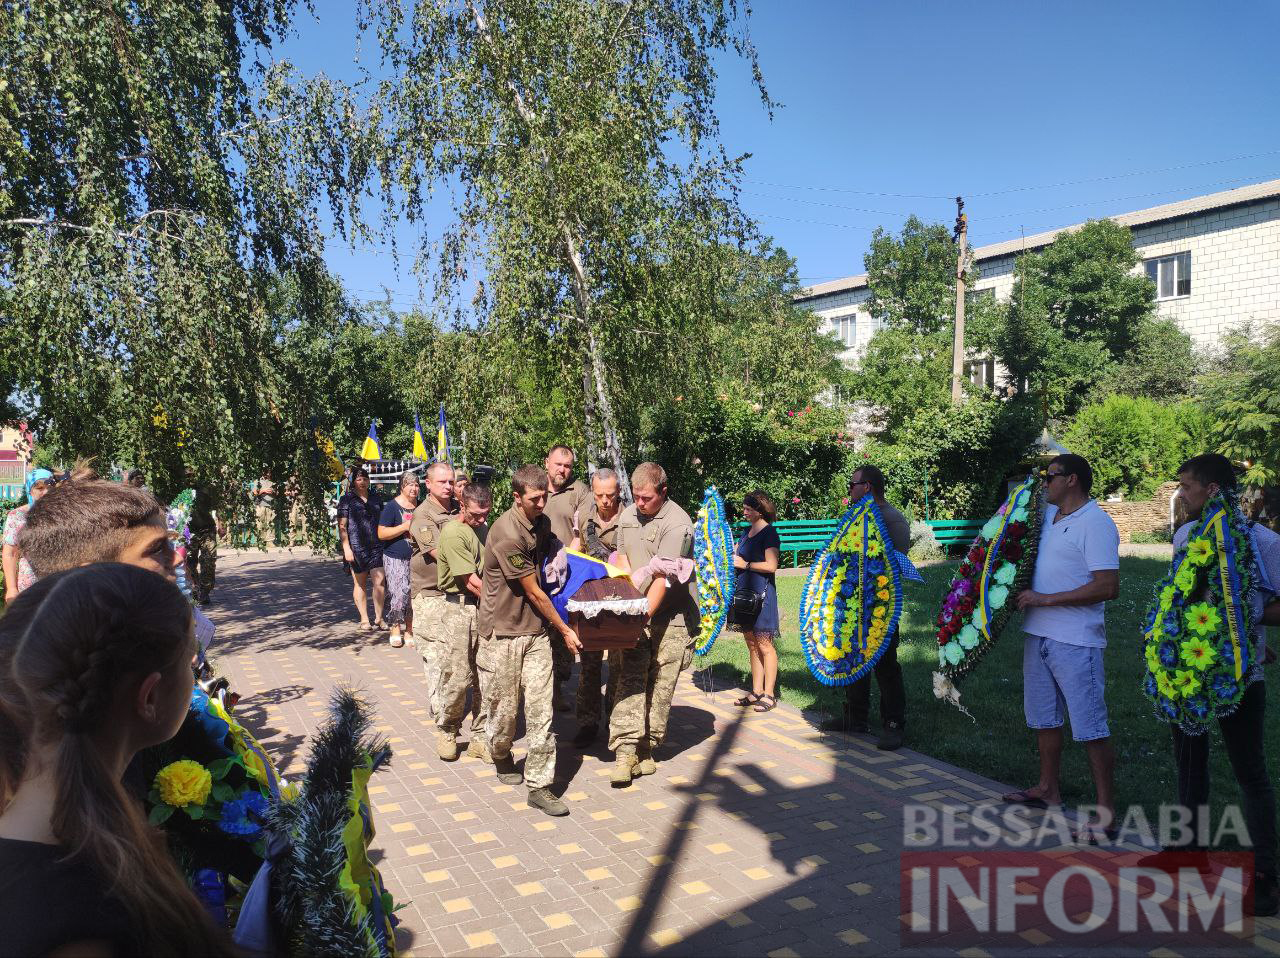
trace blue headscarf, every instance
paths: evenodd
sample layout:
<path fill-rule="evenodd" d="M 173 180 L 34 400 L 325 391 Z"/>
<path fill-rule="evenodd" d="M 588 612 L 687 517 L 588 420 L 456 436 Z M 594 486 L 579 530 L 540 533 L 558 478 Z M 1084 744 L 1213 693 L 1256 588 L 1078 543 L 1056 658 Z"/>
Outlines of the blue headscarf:
<path fill-rule="evenodd" d="M 52 480 L 53 476 L 52 471 L 42 468 L 38 468 L 28 472 L 25 482 L 25 488 L 28 504 L 33 504 L 34 500 L 31 494 L 32 487 L 36 482 Z"/>

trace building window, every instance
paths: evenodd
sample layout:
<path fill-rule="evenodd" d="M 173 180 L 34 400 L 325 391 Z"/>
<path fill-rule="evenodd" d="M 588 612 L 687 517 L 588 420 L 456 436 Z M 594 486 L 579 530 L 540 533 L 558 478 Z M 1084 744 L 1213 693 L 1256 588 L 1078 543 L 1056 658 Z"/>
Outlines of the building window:
<path fill-rule="evenodd" d="M 964 368 L 966 378 L 976 387 L 983 390 L 993 391 L 996 387 L 995 378 L 995 362 L 993 358 L 966 361 Z"/>
<path fill-rule="evenodd" d="M 841 344 L 847 348 L 852 348 L 856 342 L 856 316 L 850 315 L 831 318 L 831 332 Z"/>
<path fill-rule="evenodd" d="M 1157 298 L 1161 300 L 1189 296 L 1191 289 L 1191 259 L 1189 251 L 1168 256 L 1146 260 L 1144 264 L 1146 275 L 1156 284 Z"/>

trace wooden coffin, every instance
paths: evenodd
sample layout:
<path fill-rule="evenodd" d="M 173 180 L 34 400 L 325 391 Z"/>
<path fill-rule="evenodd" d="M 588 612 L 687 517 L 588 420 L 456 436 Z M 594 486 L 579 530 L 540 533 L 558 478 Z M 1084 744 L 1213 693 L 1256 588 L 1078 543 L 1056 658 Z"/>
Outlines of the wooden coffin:
<path fill-rule="evenodd" d="M 627 578 L 615 577 L 593 580 L 584 584 L 569 601 L 570 622 L 586 651 L 602 651 L 633 648 L 643 635 L 647 621 L 644 598 Z"/>

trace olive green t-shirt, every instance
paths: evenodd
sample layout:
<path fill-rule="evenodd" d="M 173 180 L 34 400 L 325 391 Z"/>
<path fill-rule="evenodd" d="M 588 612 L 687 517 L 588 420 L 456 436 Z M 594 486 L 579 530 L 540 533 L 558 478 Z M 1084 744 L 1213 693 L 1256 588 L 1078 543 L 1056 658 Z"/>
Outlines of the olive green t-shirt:
<path fill-rule="evenodd" d="M 580 532 L 584 528 L 588 512 L 592 509 L 594 502 L 590 489 L 580 480 L 576 479 L 561 490 L 549 489 L 548 501 L 543 513 L 549 521 L 552 533 L 559 538 L 563 546 L 568 547 L 574 537 L 575 514 Z"/>
<path fill-rule="evenodd" d="M 437 559 L 432 559 L 430 550 L 438 550 L 437 544 L 440 531 L 460 510 L 455 500 L 451 500 L 447 509 L 441 507 L 433 497 L 429 496 L 415 510 L 409 533 L 413 546 L 410 569 L 411 573 L 411 594 L 415 596 L 422 595 L 437 596 L 441 594 L 437 579 Z"/>
<path fill-rule="evenodd" d="M 439 586 L 443 592 L 450 594 L 465 593 L 469 590 L 458 588 L 457 579 L 473 574 L 480 575 L 482 570 L 484 538 L 487 534 L 487 526 L 473 527 L 456 518 L 446 523 L 440 533 L 437 548 L 437 569 Z"/>
<path fill-rule="evenodd" d="M 690 517 L 679 505 L 668 499 L 654 517 L 640 514 L 634 504 L 626 507 L 619 515 L 616 550 L 625 555 L 632 571 L 638 569 L 655 557 L 676 558 L 692 558 L 693 526 Z M 700 630 L 700 618 L 697 601 L 696 577 L 691 575 L 687 584 L 672 583 L 655 617 L 659 621 L 683 617 L 689 632 L 696 635 Z"/>
<path fill-rule="evenodd" d="M 531 575 L 538 575 L 549 551 L 552 533 L 545 513 L 531 523 L 517 505 L 512 505 L 493 525 L 486 540 L 482 564 L 482 594 L 478 617 L 479 634 L 483 637 L 511 637 L 537 634 L 547 629 L 547 624 L 526 597 L 518 581 Z"/>

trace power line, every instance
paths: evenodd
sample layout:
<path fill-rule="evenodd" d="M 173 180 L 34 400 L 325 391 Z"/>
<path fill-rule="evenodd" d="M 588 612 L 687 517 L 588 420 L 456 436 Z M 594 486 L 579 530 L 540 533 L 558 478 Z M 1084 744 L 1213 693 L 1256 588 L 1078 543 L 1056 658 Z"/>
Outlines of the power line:
<path fill-rule="evenodd" d="M 747 190 L 742 190 L 743 195 L 747 195 L 776 200 L 787 203 L 799 203 L 842 210 L 890 216 L 909 216 L 914 215 L 914 211 L 884 210 L 849 206 L 795 197 L 784 197 Z"/>
<path fill-rule="evenodd" d="M 776 188 L 793 189 L 854 194 L 859 195 L 900 198 L 950 200 L 954 198 L 949 196 L 859 190 L 835 187 L 789 184 L 758 180 L 744 177 L 743 181 Z"/>
<path fill-rule="evenodd" d="M 1182 188 L 1175 188 L 1106 199 L 1094 200 L 1077 203 L 981 217 L 983 222 L 1007 219 L 1036 214 L 1097 205 L 1119 203 L 1133 200 L 1186 192 L 1236 184 L 1246 184 L 1255 182 L 1256 178 L 1252 177 L 1243 179 L 1237 178 Z"/>

